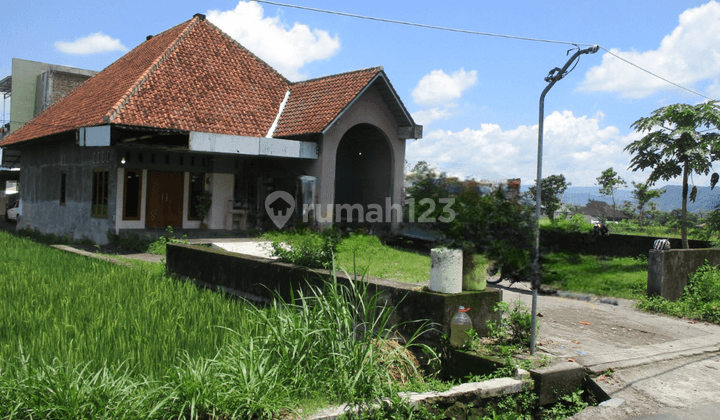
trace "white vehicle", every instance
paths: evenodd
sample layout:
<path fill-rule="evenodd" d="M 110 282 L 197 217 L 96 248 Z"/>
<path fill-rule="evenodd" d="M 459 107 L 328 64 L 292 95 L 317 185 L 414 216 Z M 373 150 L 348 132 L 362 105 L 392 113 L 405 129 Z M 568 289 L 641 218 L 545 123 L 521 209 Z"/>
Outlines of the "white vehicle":
<path fill-rule="evenodd" d="M 6 212 L 5 217 L 7 221 L 13 221 L 17 222 L 19 216 L 20 208 L 20 201 L 18 200 L 14 202 L 6 209 Z"/>

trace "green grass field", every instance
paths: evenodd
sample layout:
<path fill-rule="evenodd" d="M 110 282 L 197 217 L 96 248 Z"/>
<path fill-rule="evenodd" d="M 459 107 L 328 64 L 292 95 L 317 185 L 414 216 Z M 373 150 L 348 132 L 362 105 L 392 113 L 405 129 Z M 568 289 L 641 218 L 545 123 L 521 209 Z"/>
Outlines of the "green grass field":
<path fill-rule="evenodd" d="M 401 346 L 386 346 L 371 336 L 356 336 L 357 328 L 382 334 L 388 327 L 388 312 L 360 290 L 333 286 L 313 290 L 295 304 L 278 303 L 262 308 L 167 277 L 154 266 L 125 267 L 62 252 L 0 231 L 3 258 L 0 262 L 0 403 L 2 418 L 110 419 L 169 418 L 276 418 L 300 409 L 332 403 L 362 401 L 389 394 L 397 387 L 391 372 L 402 372 L 407 381 L 422 380 Z"/>
<path fill-rule="evenodd" d="M 630 299 L 635 299 L 644 294 L 647 286 L 647 273 L 648 267 L 646 259 L 628 257 L 624 258 L 614 257 L 606 257 L 573 253 L 552 253 L 543 255 L 543 283 L 568 291 L 587 293 L 591 293 L 601 296 L 609 296 Z"/>

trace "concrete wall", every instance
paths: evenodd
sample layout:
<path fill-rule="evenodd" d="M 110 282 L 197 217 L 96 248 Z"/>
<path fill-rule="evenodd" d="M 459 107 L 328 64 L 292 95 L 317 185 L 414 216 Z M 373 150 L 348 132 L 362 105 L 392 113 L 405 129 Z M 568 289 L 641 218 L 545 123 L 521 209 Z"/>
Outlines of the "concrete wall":
<path fill-rule="evenodd" d="M 324 217 L 329 216 L 325 213 L 328 204 L 335 205 L 335 166 L 338 147 L 345 133 L 353 127 L 359 124 L 369 124 L 381 131 L 388 141 L 391 155 L 391 183 L 392 203 L 401 203 L 404 177 L 405 140 L 398 137 L 398 126 L 391 112 L 386 105 L 377 89 L 370 87 L 325 133 L 315 176 L 319 179 L 320 190 L 319 201 Z M 397 227 L 399 221 L 393 220 L 393 226 Z"/>
<path fill-rule="evenodd" d="M 659 238 L 635 235 L 612 235 L 601 237 L 595 237 L 588 233 L 572 233 L 546 230 L 542 229 L 540 235 L 541 245 L 545 251 L 560 252 L 581 252 L 585 254 L 625 257 L 636 257 L 640 255 L 647 255 L 648 251 L 653 249 L 654 241 Z M 711 248 L 711 242 L 690 240 L 689 244 L 691 248 Z M 672 250 L 682 248 L 681 240 L 674 238 L 670 240 Z"/>
<path fill-rule="evenodd" d="M 74 135 L 70 135 L 63 141 L 49 142 L 22 148 L 24 167 L 20 174 L 22 210 L 17 229 L 30 228 L 45 233 L 68 236 L 74 239 L 88 238 L 97 243 L 107 243 L 107 231 L 115 227 L 117 172 L 115 151 L 111 148 L 99 148 L 79 147 L 74 144 Z M 91 208 L 93 173 L 94 169 L 107 169 L 109 176 L 109 190 L 108 217 L 91 217 Z M 66 172 L 66 201 L 64 205 L 60 205 L 60 180 L 62 171 Z"/>
<path fill-rule="evenodd" d="M 11 126 L 11 132 L 17 129 L 42 111 L 48 106 L 63 97 L 83 81 L 98 73 L 94 71 L 21 59 L 12 58 L 12 69 Z M 38 82 L 39 78 L 44 72 L 48 72 L 41 82 L 43 86 L 39 89 Z M 59 72 L 64 74 L 57 78 L 53 75 Z M 54 80 L 58 80 L 58 85 L 53 89 Z"/>
<path fill-rule="evenodd" d="M 179 244 L 167 244 L 166 265 L 170 273 L 194 279 L 202 284 L 242 296 L 248 299 L 267 302 L 271 301 L 277 292 L 284 300 L 290 300 L 290 289 L 298 290 L 310 284 L 322 285 L 332 274 L 326 270 L 312 270 L 289 264 L 279 263 L 268 259 L 227 252 L 202 246 Z M 484 291 L 453 294 L 445 294 L 423 291 L 415 285 L 389 280 L 366 277 L 370 293 L 382 293 L 384 298 L 394 309 L 393 323 L 412 322 L 399 329 L 404 334 L 411 334 L 420 324 L 416 321 L 428 320 L 438 327 L 424 336 L 425 340 L 438 343 L 443 333 L 449 335 L 450 321 L 460 305 L 470 308 L 469 315 L 475 328 L 481 336 L 487 336 L 487 320 L 499 321 L 499 312 L 494 311 L 495 305 L 502 300 L 502 291 L 491 287 Z M 349 284 L 351 280 L 342 273 L 337 273 L 338 283 Z"/>
<path fill-rule="evenodd" d="M 680 298 L 688 282 L 689 277 L 707 262 L 713 266 L 720 265 L 720 249 L 673 249 L 664 251 L 649 250 L 649 260 L 647 290 L 649 296 L 660 296 L 674 302 Z"/>

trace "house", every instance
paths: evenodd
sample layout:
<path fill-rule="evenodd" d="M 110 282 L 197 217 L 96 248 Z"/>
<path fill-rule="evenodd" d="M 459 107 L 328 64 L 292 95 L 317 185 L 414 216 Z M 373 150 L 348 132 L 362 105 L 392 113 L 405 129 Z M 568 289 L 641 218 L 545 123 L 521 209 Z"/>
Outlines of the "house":
<path fill-rule="evenodd" d="M 20 153 L 23 166 L 20 178 L 23 209 L 18 228 L 28 228 L 106 243 L 108 231 L 119 234 L 169 226 L 197 230 L 203 222 L 212 230 L 234 229 L 235 213 L 241 213 L 247 227 L 271 227 L 264 200 L 273 191 L 286 191 L 296 200 L 295 215 L 314 214 L 322 225 L 340 219 L 339 205 L 381 206 L 393 227 L 399 225 L 406 139 L 421 137 L 422 127 L 415 124 L 380 66 L 294 83 L 288 80 L 204 18 L 199 13 L 189 20 L 148 39 L 0 142 L 0 146 Z M 193 204 L 202 192 L 210 192 L 212 203 L 207 216 L 201 221 Z"/>
<path fill-rule="evenodd" d="M 595 220 L 600 220 L 603 218 L 608 221 L 618 221 L 631 218 L 621 211 L 615 210 L 608 203 L 601 201 L 590 200 L 586 206 L 578 209 L 577 213 L 585 215 L 588 222 Z"/>

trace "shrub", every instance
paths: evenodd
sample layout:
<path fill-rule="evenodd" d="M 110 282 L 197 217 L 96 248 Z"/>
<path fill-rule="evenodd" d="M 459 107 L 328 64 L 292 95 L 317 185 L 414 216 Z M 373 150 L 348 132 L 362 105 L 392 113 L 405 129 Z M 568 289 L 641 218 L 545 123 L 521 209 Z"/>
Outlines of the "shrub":
<path fill-rule="evenodd" d="M 337 248 L 341 240 L 341 234 L 339 230 L 333 226 L 318 233 L 314 233 L 303 231 L 286 239 L 286 243 L 276 240 L 272 240 L 272 256 L 277 257 L 279 261 L 310 268 L 321 268 L 328 269 L 332 267 Z"/>
<path fill-rule="evenodd" d="M 708 322 L 720 324 L 720 269 L 711 266 L 707 263 L 691 276 L 681 298 L 674 302 L 669 301 L 661 297 L 643 297 L 638 302 L 638 307 L 648 311 L 664 313 L 670 315 L 697 319 Z"/>

